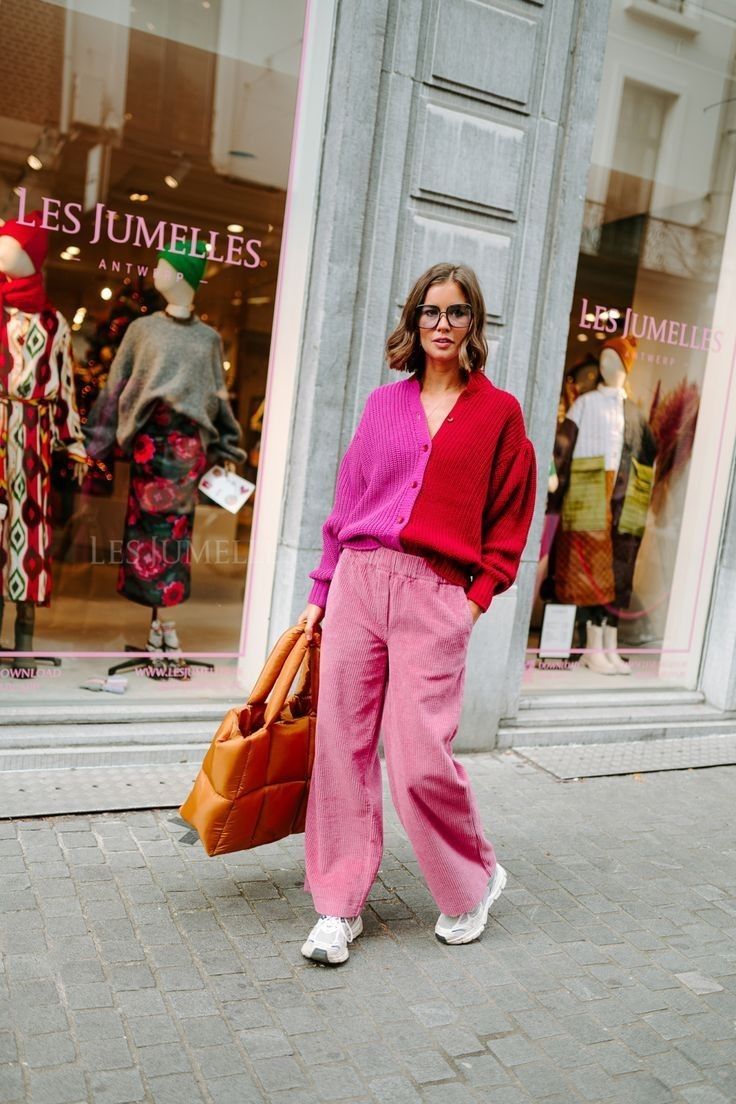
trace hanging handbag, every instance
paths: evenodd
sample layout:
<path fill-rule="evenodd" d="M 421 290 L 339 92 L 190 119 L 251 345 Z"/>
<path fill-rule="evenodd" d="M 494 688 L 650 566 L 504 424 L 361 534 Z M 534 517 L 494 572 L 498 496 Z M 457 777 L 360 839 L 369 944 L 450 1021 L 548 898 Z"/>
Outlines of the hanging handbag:
<path fill-rule="evenodd" d="M 321 633 L 316 629 L 311 646 L 308 642 L 302 624 L 287 629 L 275 644 L 245 706 L 228 710 L 213 739 L 191 792 L 180 809 L 180 815 L 197 830 L 208 856 L 253 848 L 304 831 L 310 777 L 314 758 Z M 288 697 L 295 676 L 300 675 L 296 690 Z"/>

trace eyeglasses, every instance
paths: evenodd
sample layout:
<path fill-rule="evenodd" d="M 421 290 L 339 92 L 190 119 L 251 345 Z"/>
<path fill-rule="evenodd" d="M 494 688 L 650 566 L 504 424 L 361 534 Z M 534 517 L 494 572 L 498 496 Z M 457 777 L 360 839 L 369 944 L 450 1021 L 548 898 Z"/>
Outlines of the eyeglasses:
<path fill-rule="evenodd" d="M 455 304 L 448 307 L 446 311 L 442 311 L 435 305 L 419 305 L 416 309 L 415 315 L 418 327 L 424 329 L 433 329 L 439 324 L 440 318 L 444 314 L 450 326 L 454 328 L 468 328 L 472 319 L 472 307 L 468 304 Z"/>

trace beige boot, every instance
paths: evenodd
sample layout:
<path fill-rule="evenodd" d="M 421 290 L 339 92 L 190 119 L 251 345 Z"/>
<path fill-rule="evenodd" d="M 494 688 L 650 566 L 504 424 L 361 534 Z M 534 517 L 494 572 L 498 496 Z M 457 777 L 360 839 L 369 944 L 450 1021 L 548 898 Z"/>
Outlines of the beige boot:
<path fill-rule="evenodd" d="M 607 675 L 612 675 L 617 673 L 615 668 L 606 655 L 603 649 L 603 627 L 588 621 L 586 625 L 586 652 L 580 657 L 580 666 L 585 666 L 595 673 Z"/>
<path fill-rule="evenodd" d="M 604 622 L 603 629 L 603 646 L 605 656 L 615 669 L 615 673 L 623 675 L 631 675 L 631 668 L 629 662 L 623 659 L 618 652 L 617 627 L 608 624 Z"/>

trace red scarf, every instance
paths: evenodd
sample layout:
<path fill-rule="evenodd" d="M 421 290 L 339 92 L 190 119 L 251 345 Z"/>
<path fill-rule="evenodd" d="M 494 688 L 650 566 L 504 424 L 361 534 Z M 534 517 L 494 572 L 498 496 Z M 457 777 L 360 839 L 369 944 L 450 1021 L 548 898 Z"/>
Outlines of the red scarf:
<path fill-rule="evenodd" d="M 7 314 L 5 308 L 12 307 L 28 314 L 37 313 L 51 306 L 46 294 L 41 273 L 35 273 L 31 276 L 9 279 L 0 272 L 0 348 L 6 344 Z"/>

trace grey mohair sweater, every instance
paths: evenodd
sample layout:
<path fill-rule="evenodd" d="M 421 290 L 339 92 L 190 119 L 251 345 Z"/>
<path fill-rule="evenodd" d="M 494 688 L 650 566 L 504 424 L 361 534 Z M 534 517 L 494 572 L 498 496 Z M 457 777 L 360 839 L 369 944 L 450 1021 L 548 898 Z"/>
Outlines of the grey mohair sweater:
<path fill-rule="evenodd" d="M 246 459 L 240 444 L 242 434 L 231 408 L 224 380 L 221 339 L 215 330 L 194 316 L 191 321 L 179 322 L 162 311 L 133 320 L 129 325 L 113 361 L 108 380 L 92 408 L 84 428 L 87 451 L 92 459 L 104 459 L 116 441 L 129 453 L 135 434 L 145 426 L 156 402 L 162 400 L 179 413 L 188 416 L 200 426 L 204 445 L 212 455 L 239 463 Z"/>

